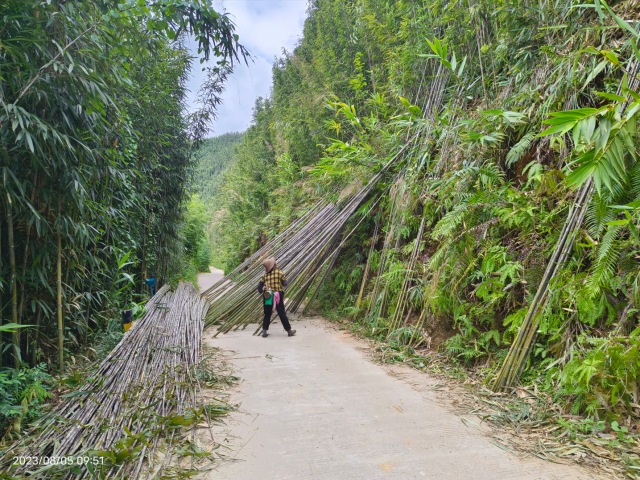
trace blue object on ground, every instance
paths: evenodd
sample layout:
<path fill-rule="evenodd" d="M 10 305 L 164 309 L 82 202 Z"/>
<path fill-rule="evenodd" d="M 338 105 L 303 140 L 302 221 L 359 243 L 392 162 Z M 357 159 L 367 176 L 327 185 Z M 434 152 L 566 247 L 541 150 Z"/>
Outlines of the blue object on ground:
<path fill-rule="evenodd" d="M 156 284 L 155 279 L 156 278 L 149 278 L 151 279 L 146 279 L 145 282 L 149 287 L 150 289 L 150 294 L 152 298 L 154 295 L 154 288 Z"/>

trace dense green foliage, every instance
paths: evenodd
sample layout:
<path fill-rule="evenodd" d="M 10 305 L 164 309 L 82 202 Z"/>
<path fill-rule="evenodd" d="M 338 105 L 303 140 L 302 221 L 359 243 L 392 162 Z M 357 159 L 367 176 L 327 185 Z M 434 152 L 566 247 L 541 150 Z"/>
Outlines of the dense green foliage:
<path fill-rule="evenodd" d="M 278 155 L 275 146 L 279 140 L 284 141 L 273 127 L 274 106 L 270 100 L 258 99 L 254 111 L 254 123 L 244 134 L 235 151 L 235 160 L 231 167 L 225 172 L 220 189 L 212 201 L 215 211 L 211 228 L 211 239 L 213 254 L 213 265 L 228 271 L 237 265 L 293 219 L 302 199 L 311 198 L 312 191 L 304 185 L 304 164 L 299 160 L 292 159 L 287 152 Z"/>
<path fill-rule="evenodd" d="M 638 274 L 637 202 L 640 198 L 640 166 L 635 162 L 637 99 L 635 71 L 637 32 L 620 18 L 635 18 L 639 12 L 632 2 L 621 2 L 610 8 L 602 0 L 577 7 L 570 1 L 536 3 L 487 0 L 470 2 L 387 2 L 375 0 L 317 0 L 312 3 L 299 46 L 275 62 L 273 95 L 256 103 L 254 121 L 237 148 L 236 159 L 217 196 L 215 256 L 232 268 L 261 246 L 309 204 L 329 190 L 357 188 L 399 151 L 402 156 L 378 190 L 384 200 L 349 240 L 319 300 L 326 311 L 351 316 L 370 335 L 410 346 L 431 336 L 432 344 L 467 366 L 502 358 L 522 323 L 575 198 L 574 187 L 594 173 L 596 187 L 568 259 L 550 285 L 550 298 L 544 309 L 530 365 L 523 379 L 553 389 L 568 411 L 612 418 L 628 417 L 640 400 L 640 380 L 637 366 Z M 378 224 L 380 235 L 370 240 Z"/>
<path fill-rule="evenodd" d="M 197 164 L 196 173 L 194 179 L 195 186 L 201 197 L 205 203 L 210 203 L 218 190 L 223 173 L 232 165 L 234 148 L 237 143 L 241 140 L 243 134 L 233 132 L 224 134 L 204 140 L 196 155 L 197 157 Z"/>
<path fill-rule="evenodd" d="M 36 326 L 5 335 L 0 342 L 1 361 L 6 365 L 42 364 L 55 371 L 55 354 L 86 347 L 110 319 L 117 319 L 118 311 L 144 298 L 147 289 L 142 280 L 154 275 L 159 285 L 179 278 L 192 253 L 184 245 L 184 213 L 195 163 L 193 149 L 198 147 L 212 120 L 222 86 L 232 63 L 245 55 L 229 19 L 211 9 L 207 2 L 170 0 L 74 1 L 7 0 L 0 3 L 0 171 L 2 183 L 0 205 L 0 323 Z M 199 96 L 200 108 L 193 114 L 185 113 L 186 84 L 193 58 L 180 44 L 189 33 L 196 37 L 201 58 L 217 58 L 217 68 L 211 68 Z M 0 421 L 9 414 L 5 402 L 21 402 L 29 396 L 42 401 L 44 392 L 29 393 L 40 370 L 10 373 L 0 372 L 1 383 L 13 382 L 0 399 Z"/>
<path fill-rule="evenodd" d="M 207 226 L 209 222 L 210 215 L 208 206 L 200 199 L 199 195 L 195 194 L 188 203 L 182 233 L 185 255 L 189 263 L 189 268 L 192 273 L 188 274 L 187 279 L 195 285 L 197 283 L 196 272 L 209 272 L 209 267 L 211 263 L 211 249 L 207 233 Z"/>
<path fill-rule="evenodd" d="M 33 368 L 25 369 L 4 368 L 0 369 L 0 419 L 11 419 L 13 431 L 20 433 L 22 423 L 38 417 L 41 413 L 39 408 L 50 396 L 50 377 L 46 372 L 46 365 L 42 364 Z"/>

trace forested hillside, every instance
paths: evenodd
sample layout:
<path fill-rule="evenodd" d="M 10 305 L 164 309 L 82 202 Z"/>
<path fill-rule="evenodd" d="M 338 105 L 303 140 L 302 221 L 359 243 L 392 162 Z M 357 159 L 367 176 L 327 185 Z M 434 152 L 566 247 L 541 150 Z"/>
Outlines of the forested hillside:
<path fill-rule="evenodd" d="M 35 406 L 47 399 L 51 375 L 64 374 L 64 366 L 95 355 L 98 341 L 121 338 L 120 310 L 132 308 L 136 317 L 145 311 L 141 305 L 149 296 L 144 280 L 155 276 L 157 287 L 179 280 L 194 262 L 188 227 L 196 214 L 185 217 L 196 160 L 194 155 L 210 125 L 230 66 L 245 56 L 231 21 L 202 1 L 73 1 L 8 0 L 0 3 L 0 170 L 2 177 L 0 208 L 0 336 L 0 428 L 3 442 L 20 432 L 20 424 L 38 413 Z M 186 82 L 194 60 L 211 59 L 211 67 L 199 95 L 198 110 L 188 115 Z M 198 52 L 188 52 L 183 46 L 189 34 L 195 38 Z"/>
<path fill-rule="evenodd" d="M 205 139 L 197 153 L 197 168 L 194 180 L 197 191 L 205 203 L 209 203 L 215 195 L 217 191 L 223 174 L 233 163 L 233 154 L 235 145 L 242 139 L 242 134 L 235 132 L 223 134 L 212 138 Z"/>
<path fill-rule="evenodd" d="M 640 415 L 639 256 L 640 165 L 636 161 L 637 136 L 636 117 L 640 109 L 638 85 L 638 5 L 634 2 L 521 2 L 486 1 L 444 2 L 314 0 L 298 47 L 279 58 L 273 68 L 273 94 L 256 102 L 253 124 L 241 139 L 234 162 L 217 195 L 215 255 L 230 268 L 239 264 L 321 197 L 342 200 L 395 160 L 353 221 L 375 207 L 347 242 L 318 300 L 327 315 L 350 318 L 363 334 L 386 342 L 385 352 L 393 358 L 427 365 L 430 359 L 417 356 L 413 347 L 426 344 L 467 369 L 475 366 L 487 385 L 499 390 L 521 382 L 552 395 L 561 413 L 592 418 L 571 431 L 599 431 L 607 419 L 630 427 Z"/>

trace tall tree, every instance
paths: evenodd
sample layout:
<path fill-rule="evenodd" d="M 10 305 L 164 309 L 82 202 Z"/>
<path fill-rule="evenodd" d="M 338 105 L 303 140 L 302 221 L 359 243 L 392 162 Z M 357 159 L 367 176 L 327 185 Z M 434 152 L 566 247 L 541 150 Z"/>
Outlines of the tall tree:
<path fill-rule="evenodd" d="M 169 280 L 180 267 L 181 238 L 179 234 L 194 168 L 193 152 L 203 139 L 207 123 L 214 117 L 223 83 L 233 65 L 247 56 L 228 17 L 213 10 L 208 1 L 150 0 L 56 2 L 9 0 L 0 4 L 0 169 L 2 173 L 2 190 L 0 243 L 8 248 L 0 249 L 0 289 L 10 294 L 1 296 L 0 313 L 9 311 L 13 323 L 34 324 L 38 312 L 42 312 L 38 339 L 58 338 L 58 369 L 63 370 L 63 351 L 87 338 L 87 328 L 101 326 L 142 287 L 143 274 L 152 269 L 161 283 Z M 186 113 L 186 83 L 193 59 L 182 46 L 187 35 L 195 37 L 200 58 L 217 60 L 203 87 L 206 94 L 197 112 Z M 18 367 L 29 336 L 13 334 L 13 364 Z M 54 353 L 49 343 L 39 345 L 47 355 Z"/>

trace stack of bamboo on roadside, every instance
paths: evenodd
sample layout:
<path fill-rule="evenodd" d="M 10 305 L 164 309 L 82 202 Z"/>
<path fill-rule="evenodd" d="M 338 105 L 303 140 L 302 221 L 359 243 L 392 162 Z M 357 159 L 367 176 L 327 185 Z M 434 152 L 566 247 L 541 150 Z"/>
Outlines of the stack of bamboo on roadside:
<path fill-rule="evenodd" d="M 148 303 L 146 314 L 136 322 L 118 345 L 99 366 L 90 380 L 37 426 L 35 438 L 27 445 L 21 443 L 5 454 L 3 461 L 9 463 L 14 457 L 51 458 L 49 465 L 20 465 L 11 467 L 10 474 L 38 478 L 56 478 L 81 479 L 101 469 L 100 478 L 140 478 L 143 466 L 151 471 L 167 465 L 171 460 L 171 454 L 164 455 L 163 465 L 154 465 L 155 454 L 163 437 L 165 444 L 171 445 L 177 438 L 178 427 L 188 425 L 194 428 L 197 421 L 189 422 L 190 418 L 202 416 L 200 386 L 194 370 L 200 361 L 203 320 L 206 303 L 190 283 L 180 283 L 174 292 L 165 284 Z M 73 460 L 65 462 L 54 460 L 66 458 Z"/>

